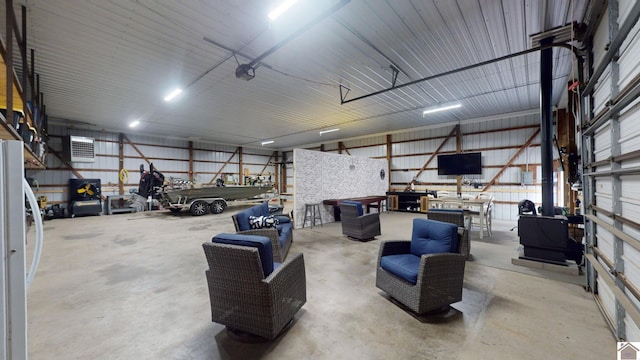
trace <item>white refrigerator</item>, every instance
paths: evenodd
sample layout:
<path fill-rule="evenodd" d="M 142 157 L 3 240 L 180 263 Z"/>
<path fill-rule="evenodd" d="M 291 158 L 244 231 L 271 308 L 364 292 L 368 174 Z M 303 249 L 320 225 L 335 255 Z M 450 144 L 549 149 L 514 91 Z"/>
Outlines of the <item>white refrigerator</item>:
<path fill-rule="evenodd" d="M 25 194 L 23 186 L 24 172 L 24 149 L 22 141 L 6 141 L 0 140 L 0 237 L 2 245 L 0 249 L 0 256 L 2 263 L 0 270 L 0 360 L 8 360 L 27 359 L 27 314 L 26 293 L 27 283 L 25 233 Z"/>

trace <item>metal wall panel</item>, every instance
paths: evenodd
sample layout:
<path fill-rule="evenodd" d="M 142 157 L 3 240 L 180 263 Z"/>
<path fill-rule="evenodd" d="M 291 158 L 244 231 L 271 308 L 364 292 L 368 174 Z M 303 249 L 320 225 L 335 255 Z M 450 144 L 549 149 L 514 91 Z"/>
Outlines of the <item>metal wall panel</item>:
<path fill-rule="evenodd" d="M 595 248 L 614 265 L 612 270 L 596 252 L 587 248 L 587 252 L 592 252 L 598 262 L 606 271 L 598 272 L 597 267 L 587 266 L 589 284 L 617 338 L 629 341 L 640 341 L 640 333 L 637 322 L 640 302 L 627 287 L 620 277 L 624 275 L 632 287 L 638 288 L 640 284 L 640 252 L 636 249 L 640 236 L 637 220 L 640 216 L 640 176 L 636 170 L 640 164 L 640 158 L 634 154 L 640 153 L 640 111 L 639 100 L 635 99 L 630 105 L 609 117 L 593 131 L 589 131 L 583 139 L 582 147 L 589 158 L 583 159 L 587 162 L 602 162 L 587 170 L 587 178 L 585 182 L 585 209 L 588 214 L 596 217 L 599 221 L 587 222 L 586 241 Z M 627 34 L 618 52 L 607 65 L 607 69 L 599 78 L 589 79 L 590 82 L 598 81 L 593 94 L 586 94 L 592 109 L 583 109 L 587 122 L 593 121 L 594 117 L 603 114 L 605 107 L 618 101 L 618 94 L 640 74 L 640 67 L 637 60 L 640 56 L 639 24 L 635 23 L 632 31 Z M 613 38 L 619 34 L 616 28 L 622 25 L 636 4 L 631 1 L 609 1 L 607 11 L 598 25 L 593 40 L 592 55 L 595 68 L 604 57 L 606 48 Z M 608 278 L 614 280 L 615 285 L 624 295 L 617 295 L 604 280 Z M 610 23 L 609 12 L 618 24 Z M 621 173 L 618 175 L 607 174 L 608 170 Z"/>
<path fill-rule="evenodd" d="M 596 235 L 597 242 L 597 246 L 607 258 L 611 260 L 615 259 L 614 252 L 614 237 L 612 233 L 603 228 L 598 228 L 598 231 Z"/>
<path fill-rule="evenodd" d="M 637 259 L 640 259 L 640 252 L 632 246 L 625 244 L 623 251 L 622 259 L 625 265 L 624 273 L 627 278 L 631 283 L 636 284 L 640 284 L 640 264 Z M 632 296 L 630 299 L 634 304 L 638 308 L 640 308 L 640 300 L 639 300 Z"/>
<path fill-rule="evenodd" d="M 604 311 L 606 316 L 610 319 L 615 319 L 616 314 L 615 307 L 615 297 L 612 291 L 606 283 L 602 279 L 598 279 L 596 283 L 597 283 L 596 287 L 598 292 L 598 297 L 600 298 L 600 302 L 603 306 Z M 607 274 L 602 276 L 608 276 Z"/>
<path fill-rule="evenodd" d="M 633 320 L 627 317 L 624 322 L 626 328 L 627 338 L 632 339 L 640 339 L 640 330 Z"/>
<path fill-rule="evenodd" d="M 620 56 L 618 60 L 620 75 L 619 83 L 620 89 L 625 88 L 640 72 L 640 62 L 637 60 L 640 59 L 640 23 L 637 23 L 632 30 L 623 43 L 620 50 Z"/>
<path fill-rule="evenodd" d="M 623 24 L 626 19 L 634 5 L 635 1 L 628 0 L 618 1 L 618 24 Z"/>
<path fill-rule="evenodd" d="M 610 68 L 609 65 L 596 85 L 593 98 L 594 106 L 594 113 L 597 114 L 601 113 L 610 97 L 611 89 L 611 83 Z"/>
<path fill-rule="evenodd" d="M 610 126 L 606 125 L 597 131 L 594 137 L 594 148 L 593 152 L 595 157 L 594 160 L 599 161 L 605 160 L 609 158 L 611 154 L 611 139 Z"/>
<path fill-rule="evenodd" d="M 609 10 L 607 10 L 602 17 L 601 22 L 597 25 L 597 29 L 594 35 L 592 53 L 593 51 L 593 68 L 597 67 L 604 57 L 607 48 L 610 41 L 609 38 Z"/>

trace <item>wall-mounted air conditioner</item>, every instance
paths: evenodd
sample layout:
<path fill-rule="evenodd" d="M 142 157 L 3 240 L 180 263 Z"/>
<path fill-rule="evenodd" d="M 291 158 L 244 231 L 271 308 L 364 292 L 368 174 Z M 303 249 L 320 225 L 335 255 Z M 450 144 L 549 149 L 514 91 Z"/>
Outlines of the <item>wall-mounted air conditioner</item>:
<path fill-rule="evenodd" d="M 63 138 L 63 152 L 66 160 L 72 162 L 95 162 L 95 152 L 94 139 L 92 138 L 76 136 L 67 136 Z"/>

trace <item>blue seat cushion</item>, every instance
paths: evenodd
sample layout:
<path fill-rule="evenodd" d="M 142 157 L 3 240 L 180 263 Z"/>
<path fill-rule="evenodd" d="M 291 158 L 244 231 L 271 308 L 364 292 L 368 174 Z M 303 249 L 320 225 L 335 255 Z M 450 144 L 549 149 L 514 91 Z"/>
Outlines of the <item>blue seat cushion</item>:
<path fill-rule="evenodd" d="M 362 216 L 364 214 L 363 207 L 362 203 L 361 203 L 357 201 L 349 200 L 345 200 L 340 202 L 342 204 L 346 204 L 355 205 L 357 209 L 359 217 L 360 216 Z"/>
<path fill-rule="evenodd" d="M 221 233 L 212 238 L 212 242 L 217 243 L 233 245 L 254 247 L 258 249 L 259 257 L 261 262 L 264 275 L 266 277 L 274 270 L 274 266 L 271 241 L 268 237 L 261 236 L 237 234 Z"/>
<path fill-rule="evenodd" d="M 412 284 L 416 284 L 421 257 L 411 254 L 399 254 L 397 255 L 390 255 L 381 257 L 380 266 L 385 270 L 403 279 Z"/>
<path fill-rule="evenodd" d="M 432 220 L 421 218 L 413 219 L 412 237 L 410 247 L 410 252 L 416 256 L 420 256 L 424 254 L 441 253 L 454 253 L 458 251 L 458 227 L 454 224 Z"/>

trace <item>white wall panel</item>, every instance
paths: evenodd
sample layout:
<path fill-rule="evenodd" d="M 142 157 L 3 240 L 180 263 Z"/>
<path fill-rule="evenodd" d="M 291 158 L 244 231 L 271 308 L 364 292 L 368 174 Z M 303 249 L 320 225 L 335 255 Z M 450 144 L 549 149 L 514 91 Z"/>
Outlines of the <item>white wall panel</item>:
<path fill-rule="evenodd" d="M 601 300 L 602 305 L 603 303 L 603 308 L 607 316 L 612 319 L 615 319 L 615 298 L 613 293 L 606 283 L 602 279 L 598 278 L 597 282 L 597 286 L 598 296 Z M 608 274 L 604 274 L 601 276 L 609 276 Z M 607 267 L 603 263 L 603 267 Z"/>
<path fill-rule="evenodd" d="M 620 122 L 620 138 L 619 140 L 622 154 L 629 153 L 638 149 L 640 149 L 640 105 L 636 104 L 636 106 L 630 108 L 620 116 L 619 120 Z M 638 61 L 639 65 L 640 61 Z"/>
<path fill-rule="evenodd" d="M 635 1 L 633 0 L 619 0 L 618 3 L 618 19 L 617 21 L 620 25 L 624 23 L 635 3 Z"/>
<path fill-rule="evenodd" d="M 640 284 L 640 252 L 628 244 L 623 244 L 623 253 L 622 258 L 624 262 L 624 273 L 630 282 L 634 284 Z M 631 294 L 629 297 L 636 307 L 640 309 L 640 301 Z"/>
<path fill-rule="evenodd" d="M 599 161 L 607 159 L 611 156 L 611 142 L 610 125 L 606 125 L 599 129 L 596 133 L 594 137 L 595 145 L 594 143 L 595 150 L 594 148 L 595 161 Z"/>
<path fill-rule="evenodd" d="M 594 69 L 602 61 L 607 49 L 609 42 L 609 13 L 608 8 L 602 17 L 600 22 L 594 35 L 593 44 L 593 57 Z"/>
<path fill-rule="evenodd" d="M 595 201 L 591 203 L 587 200 L 586 207 L 593 205 L 615 213 L 617 219 L 602 212 L 586 210 L 609 225 L 622 230 L 629 238 L 621 239 L 615 237 L 601 225 L 593 224 L 595 232 L 587 235 L 587 240 L 597 246 L 614 265 L 618 269 L 622 270 L 632 284 L 639 288 L 640 282 L 640 253 L 628 241 L 640 241 L 640 230 L 636 227 L 640 216 L 640 175 L 636 175 L 637 171 L 627 175 L 623 174 L 618 177 L 600 175 L 585 183 L 586 190 L 594 196 Z M 619 155 L 631 155 L 640 151 L 640 99 L 636 99 L 617 114 L 613 115 L 595 134 L 588 136 L 583 144 L 587 146 L 593 141 L 592 151 L 595 161 L 607 162 L 594 170 L 601 173 L 617 165 L 622 169 L 629 169 L 640 166 L 640 159 L 631 158 L 613 165 L 606 160 L 617 161 Z M 623 41 L 617 56 L 612 61 L 617 62 L 618 66 L 607 65 L 606 70 L 599 79 L 589 79 L 589 81 L 598 81 L 590 100 L 594 107 L 593 112 L 587 111 L 588 121 L 592 121 L 594 116 L 601 114 L 606 104 L 614 101 L 614 86 L 621 92 L 640 74 L 640 24 L 636 23 L 631 31 Z M 617 312 L 616 307 L 617 299 L 613 292 L 603 280 L 604 277 L 611 278 L 611 273 L 596 273 L 588 280 L 593 285 L 594 277 L 598 296 L 603 304 L 604 314 L 611 322 L 615 328 L 614 335 L 627 341 L 640 341 L 640 331 L 627 312 Z M 594 63 L 591 68 L 596 68 L 604 58 L 606 50 L 615 29 L 610 29 L 608 11 L 597 26 L 593 41 L 592 55 Z M 618 27 L 626 21 L 632 8 L 636 6 L 636 1 L 622 0 L 607 4 L 617 8 L 618 16 L 617 23 Z M 636 308 L 640 310 L 640 302 L 627 290 L 627 296 Z M 614 128 L 619 135 L 619 139 L 613 139 L 611 133 Z M 617 83 L 612 85 L 612 79 L 617 79 Z M 613 145 L 619 143 L 619 150 Z M 614 243 L 618 251 L 614 253 Z"/>
<path fill-rule="evenodd" d="M 640 23 L 636 23 L 631 32 L 624 41 L 620 49 L 620 56 L 618 60 L 620 73 L 619 78 L 619 83 L 620 89 L 624 89 L 640 72 L 640 62 L 637 60 L 640 59 Z"/>
<path fill-rule="evenodd" d="M 594 92 L 593 100 L 594 104 L 594 113 L 597 114 L 601 113 L 610 97 L 611 83 L 611 79 L 610 66 L 608 66 L 599 79 L 595 87 Z"/>

